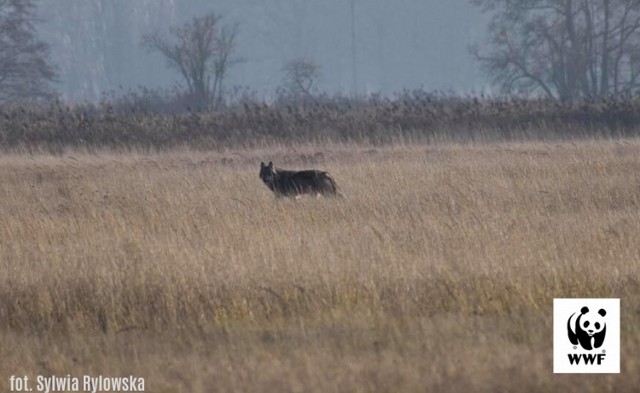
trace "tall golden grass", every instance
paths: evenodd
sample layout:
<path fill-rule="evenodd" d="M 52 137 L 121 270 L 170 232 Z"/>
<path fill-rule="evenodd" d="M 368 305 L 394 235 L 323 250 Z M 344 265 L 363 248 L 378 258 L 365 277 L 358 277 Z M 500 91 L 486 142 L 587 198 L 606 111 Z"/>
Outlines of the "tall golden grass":
<path fill-rule="evenodd" d="M 145 377 L 148 392 L 256 392 L 428 391 L 609 392 L 635 391 L 640 384 L 640 241 L 640 143 L 637 139 L 605 142 L 496 144 L 492 145 L 395 146 L 376 149 L 353 145 L 297 146 L 295 155 L 283 148 L 212 153 L 176 151 L 153 155 L 129 154 L 4 155 L 0 159 L 0 390 L 7 391 L 8 375 L 133 375 Z M 620 375 L 553 375 L 552 370 L 552 302 L 554 297 L 621 297 L 622 313 L 622 362 Z M 287 168 L 306 167 L 302 159 L 331 172 L 346 198 L 277 200 L 258 178 L 259 161 L 267 159 Z"/>

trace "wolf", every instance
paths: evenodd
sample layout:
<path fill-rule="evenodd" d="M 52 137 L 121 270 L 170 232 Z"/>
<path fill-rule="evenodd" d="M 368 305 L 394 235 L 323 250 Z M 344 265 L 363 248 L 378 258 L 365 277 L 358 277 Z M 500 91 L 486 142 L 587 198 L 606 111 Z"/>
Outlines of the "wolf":
<path fill-rule="evenodd" d="M 267 165 L 263 162 L 261 162 L 259 177 L 272 192 L 278 197 L 298 197 L 304 194 L 331 196 L 343 196 L 338 192 L 338 188 L 333 178 L 327 172 L 315 170 L 292 171 L 274 167 L 272 161 Z"/>

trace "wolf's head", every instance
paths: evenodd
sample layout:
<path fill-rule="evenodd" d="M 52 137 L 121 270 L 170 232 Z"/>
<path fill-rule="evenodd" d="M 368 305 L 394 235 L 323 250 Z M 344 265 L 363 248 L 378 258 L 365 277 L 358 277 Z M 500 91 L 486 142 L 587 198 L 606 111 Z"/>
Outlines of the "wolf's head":
<path fill-rule="evenodd" d="M 272 184 L 275 178 L 276 173 L 272 162 L 271 162 L 267 165 L 264 164 L 264 162 L 261 162 L 261 167 L 259 175 L 260 179 L 266 184 Z"/>

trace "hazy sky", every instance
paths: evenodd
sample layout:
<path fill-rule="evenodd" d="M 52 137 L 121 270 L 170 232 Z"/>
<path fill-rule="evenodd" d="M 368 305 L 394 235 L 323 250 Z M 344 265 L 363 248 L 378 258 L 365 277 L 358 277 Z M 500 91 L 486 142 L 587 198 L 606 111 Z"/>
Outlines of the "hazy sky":
<path fill-rule="evenodd" d="M 323 91 L 349 93 L 353 90 L 351 25 L 350 0 L 46 0 L 42 0 L 39 11 L 43 23 L 40 28 L 43 38 L 51 44 L 53 60 L 60 70 L 60 90 L 67 99 L 96 99 L 104 92 L 138 87 L 171 87 L 181 82 L 179 75 L 168 68 L 160 55 L 146 52 L 140 45 L 142 35 L 153 31 L 168 32 L 171 27 L 184 23 L 211 10 L 221 15 L 224 24 L 238 23 L 240 27 L 235 55 L 243 61 L 230 70 L 226 85 L 247 87 L 264 96 L 271 94 L 282 82 L 282 67 L 285 61 L 302 56 L 320 65 L 322 74 L 317 86 Z M 357 85 L 359 93 L 393 93 L 403 89 L 452 90 L 459 92 L 480 91 L 487 85 L 467 50 L 470 43 L 482 40 L 487 18 L 465 0 L 354 0 Z"/>

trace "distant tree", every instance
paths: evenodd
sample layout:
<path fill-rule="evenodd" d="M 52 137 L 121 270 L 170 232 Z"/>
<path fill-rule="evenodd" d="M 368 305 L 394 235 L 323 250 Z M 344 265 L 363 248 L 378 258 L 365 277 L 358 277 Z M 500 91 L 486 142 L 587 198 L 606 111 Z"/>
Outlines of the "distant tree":
<path fill-rule="evenodd" d="M 472 52 L 482 65 L 485 71 L 504 92 L 540 93 L 559 100 L 573 100 L 583 97 L 602 97 L 612 94 L 636 91 L 640 85 L 640 0 L 471 0 L 474 4 L 493 14 L 489 27 L 489 46 L 487 51 L 481 51 L 477 45 L 472 48 Z"/>
<path fill-rule="evenodd" d="M 158 32 L 143 36 L 143 44 L 149 51 L 158 51 L 166 58 L 168 66 L 177 70 L 183 78 L 190 94 L 195 100 L 196 104 L 202 107 L 209 107 L 216 106 L 222 100 L 223 88 L 223 82 L 229 67 L 236 62 L 231 56 L 235 46 L 235 41 L 237 34 L 237 25 L 220 28 L 219 23 L 220 18 L 213 12 L 200 17 L 196 17 L 190 22 L 180 27 L 171 29 L 171 39 L 164 38 Z"/>
<path fill-rule="evenodd" d="M 284 77 L 283 83 L 286 91 L 295 96 L 295 95 L 312 96 L 312 91 L 315 87 L 315 85 L 320 74 L 320 66 L 307 59 L 301 58 L 297 58 L 286 62 L 283 67 Z"/>
<path fill-rule="evenodd" d="M 38 39 L 34 25 L 36 21 L 34 0 L 0 0 L 0 101 L 34 99 L 49 99 L 55 96 L 55 92 L 51 84 L 56 78 L 56 72 L 49 59 L 49 45 Z"/>
<path fill-rule="evenodd" d="M 222 27 L 218 37 L 218 49 L 214 56 L 214 81 L 212 91 L 212 97 L 214 101 L 214 106 L 216 107 L 223 101 L 223 82 L 229 67 L 243 61 L 238 58 L 232 58 L 231 56 L 233 52 L 238 29 L 238 24 L 233 24 L 235 25 Z"/>

